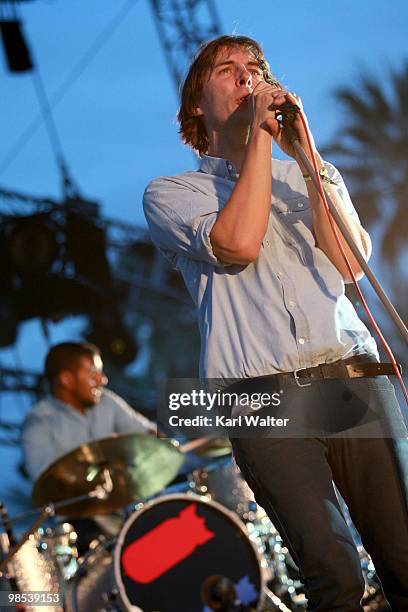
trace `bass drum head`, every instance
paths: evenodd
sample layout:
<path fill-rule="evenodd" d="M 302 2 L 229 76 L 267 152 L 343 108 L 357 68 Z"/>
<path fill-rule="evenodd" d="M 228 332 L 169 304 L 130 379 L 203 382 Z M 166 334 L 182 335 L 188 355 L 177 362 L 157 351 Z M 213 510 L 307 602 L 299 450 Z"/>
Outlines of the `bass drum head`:
<path fill-rule="evenodd" d="M 249 539 L 243 524 L 237 517 L 217 503 L 190 495 L 168 495 L 148 503 L 140 510 L 131 515 L 120 532 L 114 555 L 115 580 L 120 592 L 121 600 L 129 611 L 135 607 L 145 612 L 203 612 L 208 610 L 202 602 L 200 592 L 203 583 L 208 577 L 217 575 L 226 577 L 233 582 L 239 599 L 243 604 L 257 608 L 261 601 L 264 586 L 258 554 Z"/>

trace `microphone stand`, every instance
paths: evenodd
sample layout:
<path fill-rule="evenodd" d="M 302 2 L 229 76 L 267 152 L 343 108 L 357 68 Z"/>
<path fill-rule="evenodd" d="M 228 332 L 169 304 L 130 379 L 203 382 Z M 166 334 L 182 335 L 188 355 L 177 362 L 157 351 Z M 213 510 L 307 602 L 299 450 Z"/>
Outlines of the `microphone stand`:
<path fill-rule="evenodd" d="M 360 265 L 373 288 L 379 298 L 405 341 L 408 345 L 408 330 L 400 316 L 381 286 L 375 275 L 361 253 L 343 220 L 337 210 L 329 194 L 326 191 L 326 198 L 329 209 L 338 227 L 354 256 Z M 299 109 L 296 105 L 287 102 L 281 110 L 282 120 L 287 136 L 310 176 L 313 183 L 319 193 L 319 183 L 313 166 L 300 143 L 297 134 L 292 125 L 295 116 Z"/>

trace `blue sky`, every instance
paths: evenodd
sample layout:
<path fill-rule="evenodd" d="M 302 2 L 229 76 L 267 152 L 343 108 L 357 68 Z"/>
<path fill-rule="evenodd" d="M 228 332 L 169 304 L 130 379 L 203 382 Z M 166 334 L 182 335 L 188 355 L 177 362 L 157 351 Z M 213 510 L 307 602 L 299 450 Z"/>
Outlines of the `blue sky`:
<path fill-rule="evenodd" d="M 148 0 L 134 0 L 126 17 L 57 106 L 53 113 L 70 171 L 84 196 L 100 202 L 103 214 L 132 223 L 144 224 L 140 197 L 148 181 L 156 175 L 176 173 L 195 166 L 193 156 L 179 141 L 175 119 L 177 102 L 174 85 L 168 72 Z M 356 83 L 362 70 L 369 71 L 382 80 L 389 67 L 399 68 L 408 54 L 406 39 L 408 4 L 405 0 L 294 0 L 286 4 L 263 0 L 215 0 L 223 32 L 250 35 L 261 42 L 274 73 L 290 89 L 301 95 L 318 146 L 326 143 L 341 126 L 343 117 L 332 93 L 336 86 Z M 100 34 L 123 7 L 132 4 L 123 0 L 38 0 L 22 4 L 21 11 L 25 32 L 50 99 Z M 0 175 L 0 186 L 33 194 L 61 197 L 60 179 L 45 129 L 42 125 L 15 159 Z M 7 153 L 36 115 L 39 107 L 30 73 L 18 75 L 8 73 L 1 49 L 0 54 L 0 169 Z M 21 329 L 17 347 L 0 351 L 0 362 L 20 365 L 32 369 L 40 370 L 47 347 L 36 321 L 27 324 Z M 51 341 L 55 342 L 76 333 L 78 321 L 51 326 Z M 14 460 L 11 451 L 0 448 L 0 452 Z M 0 406 L 8 406 L 7 399 L 2 396 Z"/>

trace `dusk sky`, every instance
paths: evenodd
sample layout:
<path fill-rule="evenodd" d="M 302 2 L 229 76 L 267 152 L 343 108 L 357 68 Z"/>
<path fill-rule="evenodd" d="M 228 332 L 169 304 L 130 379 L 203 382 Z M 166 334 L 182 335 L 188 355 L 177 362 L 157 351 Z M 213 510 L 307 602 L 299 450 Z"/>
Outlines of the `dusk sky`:
<path fill-rule="evenodd" d="M 22 3 L 21 12 L 26 37 L 50 101 L 74 69 L 88 57 L 88 52 L 103 33 L 116 26 L 52 111 L 70 174 L 84 196 L 99 202 L 104 215 L 134 224 L 145 225 L 141 204 L 143 190 L 150 179 L 161 174 L 174 174 L 196 166 L 191 152 L 180 143 L 175 117 L 178 106 L 175 87 L 168 71 L 148 0 L 38 0 Z M 332 94 L 336 87 L 357 83 L 360 73 L 367 72 L 384 81 L 389 68 L 398 69 L 407 57 L 408 2 L 403 0 L 298 0 L 281 4 L 272 0 L 215 0 L 222 32 L 249 35 L 261 42 L 274 74 L 291 90 L 301 96 L 318 147 L 327 143 L 341 127 L 343 116 Z M 32 73 L 12 74 L 7 71 L 2 47 L 0 53 L 0 187 L 41 196 L 61 197 L 61 179 L 43 123 L 16 155 L 11 152 L 39 111 Z M 37 320 L 21 326 L 17 347 L 0 350 L 0 363 L 40 371 L 47 348 Z M 52 343 L 75 336 L 79 322 L 75 320 L 49 326 Z M 26 400 L 19 399 L 21 409 L 11 408 L 10 399 L 4 395 L 0 400 L 3 417 L 8 417 L 9 410 L 17 410 L 16 416 L 27 409 Z M 18 449 L 0 446 L 1 459 L 13 465 L 17 462 Z M 11 509 L 19 507 L 10 502 Z M 0 497 L 7 497 L 7 490 Z"/>

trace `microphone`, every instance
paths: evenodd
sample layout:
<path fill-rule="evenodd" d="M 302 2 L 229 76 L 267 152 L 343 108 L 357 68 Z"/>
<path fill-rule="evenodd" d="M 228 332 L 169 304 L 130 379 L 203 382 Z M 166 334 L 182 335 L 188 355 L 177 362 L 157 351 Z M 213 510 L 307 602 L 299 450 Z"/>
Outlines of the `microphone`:
<path fill-rule="evenodd" d="M 285 131 L 287 137 L 289 141 L 293 144 L 294 141 L 298 140 L 298 136 L 293 126 L 293 124 L 297 114 L 299 113 L 301 109 L 296 103 L 286 100 L 283 105 L 278 108 L 276 112 L 277 119 L 281 124 Z"/>
<path fill-rule="evenodd" d="M 204 581 L 201 586 L 201 598 L 204 604 L 212 610 L 219 612 L 255 612 L 253 608 L 246 607 L 238 601 L 234 584 L 228 577 L 221 575 L 209 575 Z"/>

